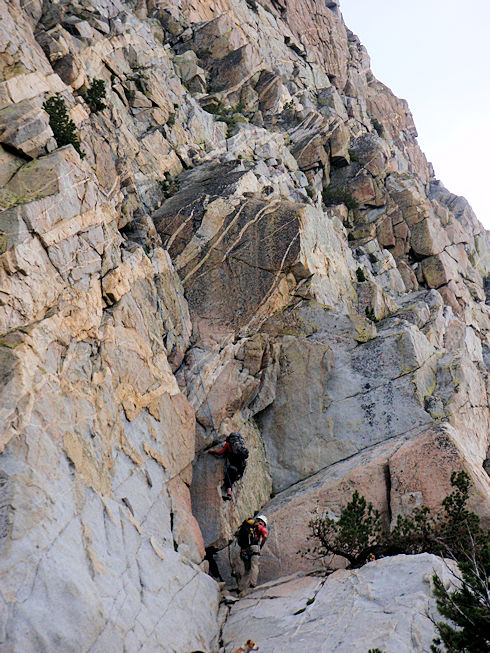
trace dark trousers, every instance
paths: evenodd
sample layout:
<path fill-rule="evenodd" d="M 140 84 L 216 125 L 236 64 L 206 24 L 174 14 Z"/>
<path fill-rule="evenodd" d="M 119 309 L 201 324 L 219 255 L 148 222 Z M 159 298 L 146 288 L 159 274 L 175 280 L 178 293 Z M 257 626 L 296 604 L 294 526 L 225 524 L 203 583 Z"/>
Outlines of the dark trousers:
<path fill-rule="evenodd" d="M 241 478 L 243 472 L 240 471 L 236 466 L 232 465 L 228 465 L 225 469 L 224 482 L 224 488 L 226 489 L 231 488 L 234 483 Z"/>

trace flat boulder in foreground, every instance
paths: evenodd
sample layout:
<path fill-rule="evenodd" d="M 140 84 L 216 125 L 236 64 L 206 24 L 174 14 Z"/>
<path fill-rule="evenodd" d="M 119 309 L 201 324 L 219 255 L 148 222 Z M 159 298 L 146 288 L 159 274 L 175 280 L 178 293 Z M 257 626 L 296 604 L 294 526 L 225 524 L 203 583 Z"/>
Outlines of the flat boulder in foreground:
<path fill-rule="evenodd" d="M 449 562 L 426 553 L 413 556 L 403 555 L 381 559 L 356 570 L 338 570 L 327 578 L 315 576 L 292 577 L 264 585 L 234 604 L 223 631 L 223 638 L 226 653 L 231 653 L 241 643 L 251 637 L 267 653 L 282 653 L 287 650 L 299 653 L 347 653 L 367 651 L 377 647 L 385 651 L 401 653 L 428 651 L 436 630 L 428 615 L 435 619 L 439 618 L 432 595 L 432 577 L 435 572 L 448 584 L 454 580 Z"/>

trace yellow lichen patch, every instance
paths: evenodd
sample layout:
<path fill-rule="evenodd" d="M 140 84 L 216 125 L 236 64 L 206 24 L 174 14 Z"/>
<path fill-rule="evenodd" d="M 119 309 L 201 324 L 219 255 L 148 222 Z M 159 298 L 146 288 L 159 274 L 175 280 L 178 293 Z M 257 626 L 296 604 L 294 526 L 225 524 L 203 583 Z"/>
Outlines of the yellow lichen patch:
<path fill-rule="evenodd" d="M 355 328 L 355 335 L 354 337 L 357 342 L 366 342 L 376 337 L 377 331 L 375 324 L 371 321 L 364 317 L 356 313 L 351 313 L 350 318 Z"/>
<path fill-rule="evenodd" d="M 7 80 L 19 75 L 26 73 L 26 71 L 23 65 L 19 63 L 14 64 L 5 66 L 5 67 L 2 71 L 1 76 L 2 74 L 2 80 Z"/>

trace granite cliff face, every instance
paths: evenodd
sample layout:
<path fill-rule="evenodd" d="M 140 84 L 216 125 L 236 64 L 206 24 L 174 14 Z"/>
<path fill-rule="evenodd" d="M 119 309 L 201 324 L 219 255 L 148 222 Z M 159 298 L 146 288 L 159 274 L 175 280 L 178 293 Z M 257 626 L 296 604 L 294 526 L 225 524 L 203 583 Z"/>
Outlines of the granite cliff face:
<path fill-rule="evenodd" d="M 357 488 L 381 510 L 387 523 L 423 503 L 437 508 L 448 491 L 451 470 L 465 468 L 473 481 L 471 507 L 489 523 L 489 369 L 489 237 L 465 200 L 446 191 L 417 145 L 415 127 L 407 104 L 374 78 L 364 46 L 345 26 L 336 0 L 0 0 L 0 415 L 0 651 L 176 652 L 232 650 L 251 636 L 266 650 L 352 650 L 360 645 L 415 652 L 432 639 L 432 624 L 422 617 L 395 639 L 378 605 L 396 603 L 396 584 L 405 583 L 418 615 L 429 605 L 429 576 L 440 561 L 427 555 L 380 560 L 356 572 L 339 571 L 327 580 L 307 576 L 314 564 L 296 553 L 305 545 L 311 511 L 328 509 L 334 516 Z M 228 610 L 208 569 L 205 550 L 214 551 L 222 576 L 229 581 L 237 552 L 230 543 L 241 518 L 261 508 L 271 519 L 270 538 L 261 560 L 261 590 Z M 250 450 L 249 465 L 236 493 L 237 504 L 221 501 L 222 466 L 205 450 L 233 428 L 242 431 Z M 58 92 L 65 102 L 80 138 L 83 160 L 70 144 L 59 148 L 42 103 Z M 105 80 L 107 108 L 94 112 L 84 98 L 94 79 Z M 365 595 L 378 596 L 367 620 L 356 617 Z M 404 614 L 395 610 L 390 623 L 401 623 Z M 379 637 L 371 639 L 372 622 L 379 623 Z M 339 606 L 330 613 L 332 595 Z"/>

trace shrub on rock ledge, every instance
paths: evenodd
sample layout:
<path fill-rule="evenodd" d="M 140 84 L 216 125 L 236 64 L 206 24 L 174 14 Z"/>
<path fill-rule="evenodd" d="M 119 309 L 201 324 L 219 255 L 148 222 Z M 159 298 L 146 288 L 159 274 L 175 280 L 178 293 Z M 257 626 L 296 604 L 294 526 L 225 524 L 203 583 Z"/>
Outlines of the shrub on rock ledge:
<path fill-rule="evenodd" d="M 313 547 L 306 553 L 321 558 L 337 555 L 346 558 L 349 563 L 348 567 L 353 568 L 361 566 L 370 559 L 400 554 L 415 554 L 425 552 L 451 557 L 460 561 L 467 559 L 468 553 L 474 548 L 479 556 L 488 544 L 490 535 L 481 528 L 479 517 L 466 509 L 466 505 L 469 497 L 470 480 L 465 471 L 451 473 L 451 484 L 454 489 L 443 501 L 441 511 L 433 516 L 427 506 L 417 507 L 409 517 L 399 515 L 394 528 L 390 531 L 383 526 L 380 513 L 356 491 L 351 500 L 343 510 L 338 521 L 325 515 L 318 516 L 309 523 L 311 531 L 310 539 L 314 540 Z"/>
<path fill-rule="evenodd" d="M 100 79 L 93 79 L 91 85 L 83 95 L 85 101 L 93 113 L 96 113 L 106 108 L 106 104 L 102 101 L 106 98 L 105 82 Z"/>
<path fill-rule="evenodd" d="M 81 150 L 79 137 L 76 132 L 76 128 L 75 124 L 69 117 L 66 105 L 63 99 L 59 94 L 57 94 L 47 99 L 43 105 L 43 109 L 49 114 L 49 123 L 58 147 L 62 147 L 71 144 L 79 154 L 80 158 L 84 158 L 85 154 Z"/>

